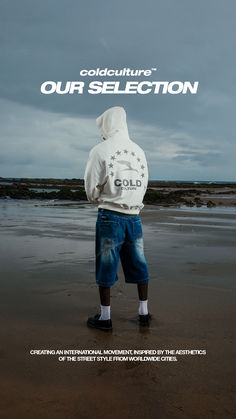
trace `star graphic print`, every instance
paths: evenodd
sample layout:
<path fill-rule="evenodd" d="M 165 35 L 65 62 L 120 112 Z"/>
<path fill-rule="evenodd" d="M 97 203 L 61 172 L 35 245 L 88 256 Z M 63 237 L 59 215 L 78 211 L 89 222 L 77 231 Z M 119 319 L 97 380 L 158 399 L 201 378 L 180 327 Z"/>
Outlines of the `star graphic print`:
<path fill-rule="evenodd" d="M 108 162 L 108 169 L 112 169 L 115 170 L 117 166 L 118 167 L 120 172 L 121 171 L 125 171 L 129 172 L 130 171 L 137 172 L 142 179 L 144 179 L 146 174 L 145 171 L 145 167 L 140 156 L 132 150 L 125 149 L 123 150 L 116 150 L 114 154 L 110 156 L 110 162 Z M 110 171 L 110 176 L 114 176 L 114 171 Z"/>

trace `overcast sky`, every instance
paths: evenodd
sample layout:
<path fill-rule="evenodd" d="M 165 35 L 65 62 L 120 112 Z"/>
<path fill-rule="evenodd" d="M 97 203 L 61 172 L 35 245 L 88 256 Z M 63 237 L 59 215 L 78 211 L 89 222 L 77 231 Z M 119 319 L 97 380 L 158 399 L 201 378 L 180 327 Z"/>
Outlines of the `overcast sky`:
<path fill-rule="evenodd" d="M 94 122 L 96 117 L 109 107 L 119 105 L 126 108 L 130 137 L 146 151 L 151 179 L 181 180 L 213 180 L 236 181 L 235 163 L 236 153 L 235 128 L 235 57 L 236 45 L 235 26 L 236 4 L 234 0 L 201 0 L 197 1 L 185 0 L 99 0 L 39 0 L 2 0 L 0 8 L 1 47 L 0 114 L 1 137 L 0 142 L 0 177 L 52 177 L 73 178 L 82 177 L 90 148 L 102 140 Z M 41 83 L 47 80 L 80 80 L 79 71 L 98 67 L 144 69 L 155 67 L 159 68 L 149 80 L 162 80 L 199 81 L 198 95 L 88 95 L 43 95 L 40 91 Z"/>

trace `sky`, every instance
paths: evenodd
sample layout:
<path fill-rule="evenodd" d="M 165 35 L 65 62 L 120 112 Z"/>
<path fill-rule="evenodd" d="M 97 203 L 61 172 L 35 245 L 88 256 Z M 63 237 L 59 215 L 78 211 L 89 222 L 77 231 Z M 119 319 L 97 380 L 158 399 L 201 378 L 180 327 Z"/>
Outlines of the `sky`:
<path fill-rule="evenodd" d="M 235 160 L 236 155 L 235 120 L 236 97 L 235 86 L 236 43 L 235 28 L 236 3 L 232 0 L 201 0 L 197 2 L 189 0 L 118 0 L 89 0 L 39 0 L 2 0 L 0 6 L 0 55 L 1 59 L 0 76 L 0 177 L 33 177 L 82 178 L 90 149 L 102 140 L 94 119 L 111 106 L 123 106 L 126 110 L 130 137 L 144 149 L 147 157 L 150 179 L 169 180 L 185 180 L 236 181 Z M 90 95 L 85 91 L 83 95 L 42 95 L 40 85 L 47 80 L 60 81 L 82 80 L 79 72 L 83 69 L 107 68 L 113 69 L 149 69 L 154 67 L 158 70 L 147 80 L 186 81 L 199 81 L 198 93 L 194 95 Z M 129 77 L 108 79 L 131 81 Z M 95 79 L 83 78 L 86 83 Z M 143 76 L 134 81 L 144 81 Z"/>

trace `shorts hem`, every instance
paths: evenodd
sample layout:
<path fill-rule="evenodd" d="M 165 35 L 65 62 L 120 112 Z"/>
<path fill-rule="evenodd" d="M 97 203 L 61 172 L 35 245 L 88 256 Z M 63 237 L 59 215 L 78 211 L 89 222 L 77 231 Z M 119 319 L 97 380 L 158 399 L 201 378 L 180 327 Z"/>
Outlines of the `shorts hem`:
<path fill-rule="evenodd" d="M 125 282 L 127 283 L 134 284 L 138 284 L 142 285 L 148 283 L 149 281 L 149 276 L 148 278 L 141 280 L 130 280 L 125 278 Z"/>
<path fill-rule="evenodd" d="M 105 283 L 100 281 L 96 281 L 96 283 L 98 286 L 107 287 L 111 287 L 118 281 L 115 281 L 111 283 Z"/>

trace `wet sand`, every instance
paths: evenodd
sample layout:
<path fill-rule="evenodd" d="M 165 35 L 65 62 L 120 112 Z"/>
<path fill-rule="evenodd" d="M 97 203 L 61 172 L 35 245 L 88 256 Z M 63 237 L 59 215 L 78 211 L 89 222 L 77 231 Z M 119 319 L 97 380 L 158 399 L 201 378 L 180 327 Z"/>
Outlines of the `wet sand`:
<path fill-rule="evenodd" d="M 150 329 L 139 328 L 136 320 L 138 305 L 136 287 L 125 283 L 120 269 L 119 280 L 112 290 L 112 307 L 113 333 L 108 333 L 86 328 L 87 315 L 93 315 L 98 311 L 99 303 L 94 276 L 94 229 L 96 217 L 96 209 L 86 203 L 74 204 L 13 200 L 0 202 L 0 263 L 1 268 L 0 321 L 0 356 L 1 370 L 0 389 L 1 393 L 0 406 L 1 415 L 4 419 L 53 418 L 61 419 L 100 418 L 176 419 L 235 418 L 235 302 L 236 290 L 235 279 L 236 209 L 223 207 L 209 208 L 165 208 L 146 206 L 141 215 L 144 227 L 145 251 L 150 270 L 149 308 L 154 317 Z M 207 356 L 178 356 L 178 362 L 60 362 L 53 356 L 30 356 L 29 349 L 206 349 Z"/>

